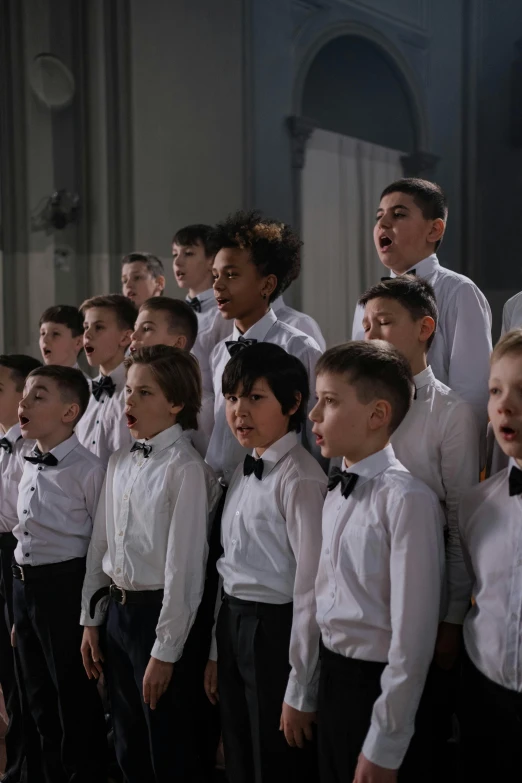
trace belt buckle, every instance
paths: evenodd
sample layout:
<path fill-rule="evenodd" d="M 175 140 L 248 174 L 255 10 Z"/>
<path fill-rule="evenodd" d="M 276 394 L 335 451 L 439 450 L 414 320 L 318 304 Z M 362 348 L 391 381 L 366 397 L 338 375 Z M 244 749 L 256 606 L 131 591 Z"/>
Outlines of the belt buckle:
<path fill-rule="evenodd" d="M 21 580 L 23 582 L 25 582 L 24 568 L 21 566 L 17 564 L 17 567 L 19 571 Z"/>
<path fill-rule="evenodd" d="M 113 598 L 115 593 L 117 597 L 118 596 L 115 600 L 122 605 L 125 605 L 127 600 L 126 594 L 126 590 L 114 584 L 112 584 L 110 588 Z M 122 596 L 120 601 L 119 596 Z"/>

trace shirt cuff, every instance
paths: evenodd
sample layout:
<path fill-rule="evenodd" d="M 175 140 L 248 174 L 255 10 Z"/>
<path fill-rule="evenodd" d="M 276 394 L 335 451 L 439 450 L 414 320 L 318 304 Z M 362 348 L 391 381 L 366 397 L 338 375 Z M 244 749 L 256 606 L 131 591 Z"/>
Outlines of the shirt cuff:
<path fill-rule="evenodd" d="M 212 636 L 212 637 L 210 649 L 209 654 L 209 660 L 216 661 L 218 660 L 218 656 L 217 643 L 215 635 Z"/>
<path fill-rule="evenodd" d="M 363 745 L 362 751 L 365 757 L 373 763 L 384 768 L 394 770 L 399 769 L 407 752 L 409 744 L 414 732 L 414 727 L 412 726 L 411 731 L 407 733 L 403 732 L 399 735 L 390 736 L 383 733 L 376 727 L 372 724 L 369 730 Z"/>
<path fill-rule="evenodd" d="M 315 678 L 313 682 L 307 685 L 302 685 L 290 676 L 285 694 L 284 701 L 294 709 L 305 712 L 314 712 L 317 710 L 318 688 L 318 678 Z"/>
<path fill-rule="evenodd" d="M 179 649 L 160 642 L 156 639 L 150 656 L 164 662 L 175 663 L 180 659 L 184 648 Z"/>

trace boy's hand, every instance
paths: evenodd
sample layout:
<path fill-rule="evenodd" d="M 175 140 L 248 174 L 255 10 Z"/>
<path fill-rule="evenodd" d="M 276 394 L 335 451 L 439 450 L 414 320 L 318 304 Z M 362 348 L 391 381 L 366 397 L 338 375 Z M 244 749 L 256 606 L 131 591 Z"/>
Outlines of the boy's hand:
<path fill-rule="evenodd" d="M 219 699 L 218 691 L 217 668 L 217 662 L 212 660 L 208 660 L 204 674 L 204 686 L 205 692 L 210 702 L 214 705 L 216 705 Z"/>
<path fill-rule="evenodd" d="M 358 763 L 353 783 L 396 783 L 398 779 L 398 771 L 389 769 L 377 765 L 369 761 L 362 752 L 359 756 Z"/>
<path fill-rule="evenodd" d="M 103 669 L 102 664 L 104 660 L 99 645 L 99 630 L 97 626 L 86 626 L 84 629 L 81 647 L 81 652 L 83 664 L 86 672 L 89 679 L 98 679 Z"/>
<path fill-rule="evenodd" d="M 11 644 L 12 648 L 16 648 L 16 642 L 15 625 L 13 624 L 11 632 Z"/>
<path fill-rule="evenodd" d="M 434 661 L 438 667 L 444 670 L 451 670 L 457 662 L 462 640 L 462 626 L 445 622 L 441 622 L 439 626 L 435 649 Z"/>
<path fill-rule="evenodd" d="M 292 747 L 304 748 L 306 740 L 312 741 L 313 737 L 312 724 L 317 722 L 317 714 L 314 712 L 305 712 L 298 710 L 283 702 L 282 712 L 280 722 L 280 730 L 284 731 L 285 737 L 288 744 Z"/>
<path fill-rule="evenodd" d="M 157 703 L 166 690 L 170 682 L 172 676 L 174 664 L 169 662 L 165 662 L 155 658 L 151 657 L 144 676 L 143 683 L 143 698 L 145 703 L 149 705 L 152 710 L 156 709 Z"/>

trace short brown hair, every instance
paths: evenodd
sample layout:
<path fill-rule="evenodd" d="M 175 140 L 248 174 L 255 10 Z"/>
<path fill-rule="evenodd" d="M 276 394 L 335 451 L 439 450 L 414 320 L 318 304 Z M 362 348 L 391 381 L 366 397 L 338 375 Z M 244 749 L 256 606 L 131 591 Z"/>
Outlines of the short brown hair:
<path fill-rule="evenodd" d="M 36 377 L 44 377 L 49 378 L 55 381 L 60 391 L 62 398 L 65 402 L 74 402 L 78 404 L 80 409 L 79 414 L 74 423 L 75 427 L 86 411 L 90 397 L 90 392 L 89 385 L 83 373 L 79 369 L 56 365 L 48 365 L 39 367 L 30 372 L 27 378 Z"/>
<path fill-rule="evenodd" d="M 140 306 L 139 312 L 146 310 L 158 312 L 165 312 L 169 323 L 169 332 L 180 333 L 186 337 L 187 341 L 186 351 L 190 351 L 195 343 L 198 332 L 198 320 L 194 309 L 183 300 L 166 297 L 151 297 Z"/>
<path fill-rule="evenodd" d="M 493 349 L 490 359 L 490 363 L 492 364 L 507 355 L 510 354 L 522 355 L 522 328 L 517 328 L 508 332 L 502 336 Z"/>
<path fill-rule="evenodd" d="M 111 294 L 92 297 L 84 301 L 80 307 L 80 312 L 84 318 L 87 310 L 95 308 L 105 308 L 113 311 L 121 329 L 126 330 L 130 329 L 134 331 L 134 326 L 137 316 L 137 309 L 133 303 L 126 297 L 121 294 Z"/>
<path fill-rule="evenodd" d="M 166 398 L 171 404 L 184 406 L 178 415 L 177 420 L 183 430 L 191 429 L 198 430 L 198 424 L 197 417 L 201 407 L 202 388 L 201 375 L 197 360 L 189 353 L 178 348 L 161 345 L 141 347 L 123 362 L 127 371 L 133 364 L 143 364 L 148 365 L 154 378 L 162 390 Z"/>
<path fill-rule="evenodd" d="M 365 404 L 377 399 L 384 399 L 390 403 L 392 410 L 390 425 L 390 434 L 394 432 L 407 414 L 411 404 L 414 386 L 412 373 L 408 362 L 402 354 L 390 344 L 382 340 L 354 341 L 331 348 L 322 355 L 316 364 L 316 375 L 328 373 L 336 375 L 346 375 L 349 383 L 354 386 L 359 402 Z"/>
<path fill-rule="evenodd" d="M 164 275 L 164 269 L 162 261 L 156 256 L 147 252 L 132 252 L 122 258 L 121 264 L 123 265 L 133 263 L 142 263 L 146 266 L 147 270 L 154 279 Z"/>

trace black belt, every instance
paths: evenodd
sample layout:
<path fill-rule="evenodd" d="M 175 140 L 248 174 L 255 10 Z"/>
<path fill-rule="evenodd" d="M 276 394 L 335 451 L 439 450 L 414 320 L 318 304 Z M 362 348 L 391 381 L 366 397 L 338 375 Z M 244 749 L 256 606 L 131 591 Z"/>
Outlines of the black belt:
<path fill-rule="evenodd" d="M 0 550 L 9 549 L 15 549 L 18 543 L 16 537 L 10 532 L 0 533 Z"/>
<path fill-rule="evenodd" d="M 14 578 L 27 583 L 38 581 L 42 579 L 48 580 L 56 576 L 59 577 L 85 570 L 86 558 L 75 558 L 63 562 L 34 566 L 27 565 L 23 566 L 13 563 L 12 570 Z"/>
<path fill-rule="evenodd" d="M 97 603 L 103 598 L 107 596 L 112 600 L 122 605 L 129 604 L 140 605 L 158 605 L 163 602 L 164 590 L 162 589 L 157 590 L 137 591 L 126 590 L 117 586 L 113 584 L 105 586 L 97 590 L 90 599 L 89 607 L 91 619 L 94 619 Z"/>
<path fill-rule="evenodd" d="M 293 602 L 289 602 L 282 604 L 271 604 L 266 602 L 250 601 L 233 597 L 223 592 L 223 602 L 227 604 L 240 614 L 256 615 L 258 616 L 275 614 L 275 615 L 288 613 L 291 615 L 293 612 Z"/>

